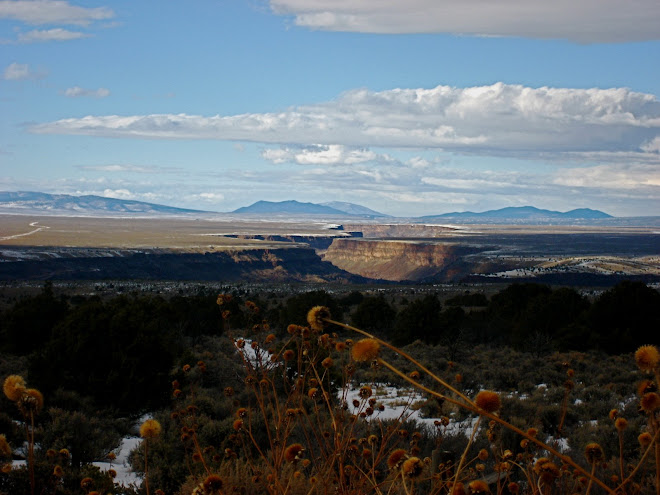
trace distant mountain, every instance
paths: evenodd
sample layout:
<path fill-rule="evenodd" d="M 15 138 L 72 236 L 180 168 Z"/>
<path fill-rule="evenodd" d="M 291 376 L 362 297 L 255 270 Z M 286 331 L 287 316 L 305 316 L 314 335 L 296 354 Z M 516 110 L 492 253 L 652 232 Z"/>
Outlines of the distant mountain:
<path fill-rule="evenodd" d="M 151 214 L 177 214 L 204 213 L 199 210 L 186 209 L 132 200 L 126 200 L 90 195 L 76 196 L 64 194 L 51 194 L 36 192 L 24 192 L 0 192 L 0 211 L 16 213 L 58 213 L 81 214 L 105 214 L 128 213 Z"/>
<path fill-rule="evenodd" d="M 477 213 L 473 212 L 455 212 L 438 215 L 434 215 L 419 217 L 425 221 L 439 219 L 447 219 L 452 218 L 464 220 L 474 219 L 475 220 L 512 220 L 533 221 L 556 220 L 594 220 L 612 218 L 612 216 L 601 211 L 586 208 L 576 209 L 564 212 L 541 209 L 530 206 L 522 207 L 509 207 Z"/>
<path fill-rule="evenodd" d="M 363 206 L 357 204 L 346 202 L 333 201 L 331 202 L 320 203 L 320 205 L 330 207 L 348 214 L 355 215 L 367 216 L 373 218 L 380 218 L 391 217 L 391 215 L 384 214 Z"/>
<path fill-rule="evenodd" d="M 322 204 L 299 202 L 295 200 L 288 200 L 279 202 L 263 201 L 259 201 L 249 206 L 240 208 L 231 212 L 241 214 L 264 214 L 276 215 L 287 214 L 310 215 L 325 215 L 345 217 L 346 216 L 359 216 L 372 218 L 376 216 L 383 217 L 384 215 L 362 206 L 349 203 L 335 202 Z"/>

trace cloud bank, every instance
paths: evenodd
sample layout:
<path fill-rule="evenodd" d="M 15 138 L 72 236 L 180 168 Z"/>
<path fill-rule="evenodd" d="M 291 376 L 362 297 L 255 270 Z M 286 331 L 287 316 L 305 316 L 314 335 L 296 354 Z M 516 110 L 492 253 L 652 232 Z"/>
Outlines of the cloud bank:
<path fill-rule="evenodd" d="M 67 1 L 57 0 L 0 0 L 0 19 L 11 19 L 34 25 L 51 24 L 86 25 L 96 21 L 114 18 L 114 12 L 106 7 L 89 8 L 72 5 Z"/>
<path fill-rule="evenodd" d="M 368 147 L 419 148 L 493 156 L 552 159 L 566 155 L 573 159 L 596 154 L 602 157 L 620 153 L 632 153 L 641 161 L 658 161 L 660 136 L 660 103 L 655 95 L 635 92 L 625 88 L 602 89 L 536 88 L 498 83 L 490 86 L 460 88 L 441 86 L 430 89 L 396 89 L 378 92 L 361 89 L 344 93 L 334 101 L 291 108 L 278 113 L 203 116 L 182 114 L 163 114 L 124 116 L 111 115 L 64 119 L 32 126 L 30 132 L 44 134 L 60 134 L 149 139 L 203 139 L 258 142 L 303 147 L 320 146 L 324 148 L 266 152 L 270 160 L 294 160 L 302 164 L 307 157 L 318 163 L 320 152 L 330 162 L 346 150 L 331 147 L 339 144 L 353 149 L 343 159 L 357 161 L 370 158 Z"/>
<path fill-rule="evenodd" d="M 549 39 L 563 39 L 584 43 L 647 41 L 660 39 L 660 3 L 656 0 L 564 0 L 545 1 L 511 0 L 486 1 L 478 0 L 362 0 L 358 2 L 347 0 L 270 0 L 271 9 L 277 14 L 293 16 L 295 24 L 312 29 L 372 33 L 445 33 L 458 35 L 519 37 Z"/>

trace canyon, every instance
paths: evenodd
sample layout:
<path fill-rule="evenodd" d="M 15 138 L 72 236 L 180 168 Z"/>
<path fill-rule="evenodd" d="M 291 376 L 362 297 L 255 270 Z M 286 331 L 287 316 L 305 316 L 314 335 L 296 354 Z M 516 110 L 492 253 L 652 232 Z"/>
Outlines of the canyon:
<path fill-rule="evenodd" d="M 465 257 L 483 250 L 484 249 L 458 243 L 438 242 L 419 242 L 407 240 L 368 240 L 336 238 L 321 256 L 325 260 L 346 271 L 369 278 L 393 281 L 429 281 L 444 282 L 457 280 L 470 273 L 470 264 L 466 262 Z"/>
<path fill-rule="evenodd" d="M 0 281 L 38 280 L 92 280 L 111 279 L 244 281 L 248 282 L 373 283 L 484 283 L 520 281 L 578 285 L 582 283 L 610 285 L 623 278 L 641 280 L 647 283 L 660 283 L 660 238 L 655 227 L 631 227 L 446 225 L 366 222 L 338 224 L 319 219 L 263 220 L 238 220 L 232 217 L 168 218 L 107 218 L 3 215 L 0 236 Z"/>

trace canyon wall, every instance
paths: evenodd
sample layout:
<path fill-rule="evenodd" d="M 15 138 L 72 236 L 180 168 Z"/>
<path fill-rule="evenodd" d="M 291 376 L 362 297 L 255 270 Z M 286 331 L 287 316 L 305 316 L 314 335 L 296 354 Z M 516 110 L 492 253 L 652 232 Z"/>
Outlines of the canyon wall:
<path fill-rule="evenodd" d="M 235 251 L 230 250 L 204 253 L 184 252 L 169 250 L 111 250 L 87 248 L 50 249 L 36 248 L 4 249 L 0 264 L 0 281 L 19 280 L 96 280 L 109 279 L 237 281 L 248 282 L 319 282 L 364 283 L 364 278 L 344 271 L 321 259 L 314 250 L 308 247 L 297 247 L 285 249 L 247 249 Z"/>
<path fill-rule="evenodd" d="M 322 254 L 323 259 L 348 272 L 370 278 L 394 281 L 451 281 L 459 279 L 470 273 L 470 264 L 465 260 L 465 256 L 476 253 L 482 250 L 476 247 L 444 242 L 420 242 L 395 240 L 335 239 L 326 252 Z"/>

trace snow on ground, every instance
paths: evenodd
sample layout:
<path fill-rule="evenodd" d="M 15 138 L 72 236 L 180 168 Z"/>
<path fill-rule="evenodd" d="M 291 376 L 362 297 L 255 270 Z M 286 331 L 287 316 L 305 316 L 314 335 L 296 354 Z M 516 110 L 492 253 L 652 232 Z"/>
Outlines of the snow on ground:
<path fill-rule="evenodd" d="M 128 459 L 130 452 L 138 446 L 141 440 L 139 437 L 125 437 L 122 441 L 119 451 L 116 458 L 112 463 L 108 462 L 94 462 L 93 465 L 98 466 L 103 473 L 112 468 L 117 472 L 116 483 L 126 486 L 131 484 L 135 484 L 139 485 L 142 481 L 142 477 L 133 472 L 128 463 Z"/>
<path fill-rule="evenodd" d="M 397 389 L 395 386 L 372 385 L 373 397 L 377 400 L 377 404 L 383 404 L 385 407 L 384 411 L 375 411 L 372 418 L 383 420 L 397 419 L 402 422 L 410 420 L 434 429 L 437 422 L 441 419 L 439 417 L 433 418 L 422 417 L 420 413 L 420 407 L 426 398 L 416 390 L 407 388 Z M 450 424 L 443 429 L 443 434 L 454 434 L 462 432 L 469 437 L 479 417 L 474 417 L 458 422 L 450 419 Z M 362 411 L 368 404 L 361 400 L 359 393 L 361 387 L 349 389 L 346 394 L 346 400 L 352 413 L 356 414 Z M 352 405 L 355 399 L 362 404 L 356 408 Z M 340 400 L 342 393 L 340 390 Z"/>
<path fill-rule="evenodd" d="M 122 441 L 119 451 L 116 458 L 112 463 L 108 462 L 92 462 L 93 465 L 99 467 L 102 472 L 106 472 L 113 468 L 117 473 L 115 482 L 121 485 L 126 486 L 134 484 L 139 485 L 142 481 L 142 477 L 132 471 L 128 463 L 128 458 L 131 451 L 139 445 L 141 439 L 137 437 L 125 437 Z M 26 460 L 13 460 L 12 465 L 15 469 L 26 465 Z"/>

